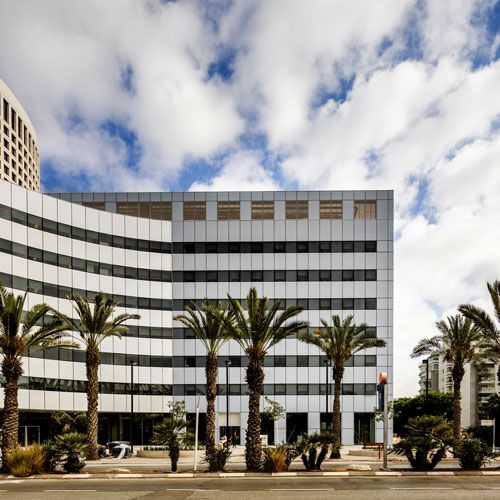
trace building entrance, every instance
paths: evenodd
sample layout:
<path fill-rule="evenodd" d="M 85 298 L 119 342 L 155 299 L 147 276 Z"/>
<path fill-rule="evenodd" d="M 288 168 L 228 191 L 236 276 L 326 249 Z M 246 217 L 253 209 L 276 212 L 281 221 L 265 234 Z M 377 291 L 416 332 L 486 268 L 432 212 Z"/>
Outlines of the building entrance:
<path fill-rule="evenodd" d="M 375 418 L 373 413 L 354 413 L 354 444 L 371 444 L 375 443 Z"/>

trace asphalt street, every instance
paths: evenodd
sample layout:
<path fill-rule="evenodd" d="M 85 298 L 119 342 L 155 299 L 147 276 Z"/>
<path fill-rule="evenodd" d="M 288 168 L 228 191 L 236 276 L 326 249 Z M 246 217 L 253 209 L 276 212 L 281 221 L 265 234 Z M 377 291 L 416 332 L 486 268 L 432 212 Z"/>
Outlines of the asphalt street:
<path fill-rule="evenodd" d="M 173 500 L 232 499 L 270 499 L 313 498 L 319 500 L 341 498 L 370 500 L 415 499 L 500 499 L 500 477 L 393 477 L 387 478 L 365 477 L 337 478 L 312 477 L 282 478 L 255 478 L 141 479 L 17 480 L 0 480 L 0 497 L 11 500 L 20 499 L 60 500 L 65 499 L 77 500 L 152 499 L 164 498 Z"/>

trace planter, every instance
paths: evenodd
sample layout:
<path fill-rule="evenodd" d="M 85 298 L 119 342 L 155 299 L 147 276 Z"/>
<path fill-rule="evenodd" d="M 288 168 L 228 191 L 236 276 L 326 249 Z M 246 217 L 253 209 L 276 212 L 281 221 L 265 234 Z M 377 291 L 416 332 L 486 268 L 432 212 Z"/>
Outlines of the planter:
<path fill-rule="evenodd" d="M 162 459 L 167 459 L 168 457 L 168 451 L 166 450 L 137 450 L 137 457 L 140 458 Z"/>
<path fill-rule="evenodd" d="M 143 450 L 139 449 L 137 452 L 137 458 L 145 458 L 164 459 L 162 458 L 169 459 L 168 450 Z M 180 450 L 180 458 L 184 458 L 194 456 L 194 451 L 188 450 Z"/>

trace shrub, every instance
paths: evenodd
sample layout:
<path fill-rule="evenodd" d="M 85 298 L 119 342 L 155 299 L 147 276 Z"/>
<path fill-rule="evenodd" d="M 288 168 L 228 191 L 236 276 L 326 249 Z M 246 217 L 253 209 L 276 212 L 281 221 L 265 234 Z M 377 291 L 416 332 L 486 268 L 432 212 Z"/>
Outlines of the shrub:
<path fill-rule="evenodd" d="M 298 450 L 301 456 L 302 461 L 307 471 L 321 470 L 321 466 L 328 453 L 331 451 L 333 453 L 339 451 L 340 447 L 331 431 L 302 436 L 302 440 L 298 446 Z"/>
<path fill-rule="evenodd" d="M 220 447 L 220 446 L 210 451 L 206 451 L 205 455 L 204 460 L 208 465 L 208 472 L 218 472 L 223 471 L 232 453 L 232 451 L 226 447 Z"/>
<path fill-rule="evenodd" d="M 6 469 L 13 475 L 17 477 L 27 477 L 33 475 L 44 473 L 45 457 L 45 453 L 43 447 L 37 444 L 26 447 L 17 447 L 6 452 L 5 461 Z"/>
<path fill-rule="evenodd" d="M 466 428 L 465 427 L 464 431 L 467 436 L 476 438 L 481 440 L 488 444 L 492 445 L 493 437 L 493 427 L 489 426 L 470 426 Z"/>
<path fill-rule="evenodd" d="M 273 448 L 274 447 L 267 447 L 263 449 L 263 456 L 262 467 L 265 472 L 286 472 L 293 461 L 299 454 L 297 447 L 292 444 L 288 444 L 282 443 Z"/>
<path fill-rule="evenodd" d="M 410 418 L 406 427 L 406 437 L 402 439 L 398 443 L 394 444 L 390 452 L 397 455 L 405 455 L 413 469 L 419 471 L 428 471 L 433 470 L 438 463 L 446 456 L 446 450 L 452 441 L 451 426 L 442 417 L 436 416 L 425 415 L 420 417 Z"/>
<path fill-rule="evenodd" d="M 44 452 L 44 472 L 54 472 L 57 464 L 58 458 L 57 454 L 53 447 L 53 442 L 49 440 L 50 441 L 46 441 L 41 445 Z"/>
<path fill-rule="evenodd" d="M 474 437 L 464 437 L 454 448 L 454 454 L 456 458 L 458 458 L 460 467 L 464 470 L 477 470 L 481 468 L 492 454 L 491 451 L 491 447 L 482 440 Z"/>
<path fill-rule="evenodd" d="M 85 466 L 85 462 L 80 460 L 80 456 L 85 456 L 87 449 L 87 440 L 85 435 L 77 433 L 67 433 L 57 436 L 50 446 L 54 455 L 54 461 L 60 461 L 64 460 L 63 467 L 64 470 L 69 473 L 77 473 Z"/>

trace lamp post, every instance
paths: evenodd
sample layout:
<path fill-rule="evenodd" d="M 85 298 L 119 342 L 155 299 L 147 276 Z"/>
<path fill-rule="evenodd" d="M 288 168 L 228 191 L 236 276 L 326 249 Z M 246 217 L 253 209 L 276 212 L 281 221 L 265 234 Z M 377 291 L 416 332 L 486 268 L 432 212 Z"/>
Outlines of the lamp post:
<path fill-rule="evenodd" d="M 130 394 L 131 400 L 130 423 L 130 438 L 131 454 L 133 454 L 133 435 L 134 413 L 134 372 L 133 368 L 137 365 L 137 361 L 131 360 L 130 363 L 131 377 Z"/>
<path fill-rule="evenodd" d="M 425 365 L 426 372 L 425 381 L 426 379 L 425 386 L 425 407 L 426 413 L 428 410 L 428 404 L 429 384 L 429 358 L 422 360 Z"/>
<path fill-rule="evenodd" d="M 229 366 L 231 366 L 231 362 L 229 359 L 225 360 L 226 370 L 226 446 L 229 450 Z"/>
<path fill-rule="evenodd" d="M 326 387 L 325 412 L 325 431 L 328 431 L 329 415 L 329 360 L 325 358 L 324 362 L 325 366 L 325 383 Z"/>
<path fill-rule="evenodd" d="M 383 468 L 387 470 L 388 456 L 388 449 L 387 451 L 388 443 L 388 389 L 387 385 L 388 381 L 388 377 L 386 373 L 379 373 L 379 381 L 377 389 L 379 393 L 379 410 L 383 411 Z"/>

